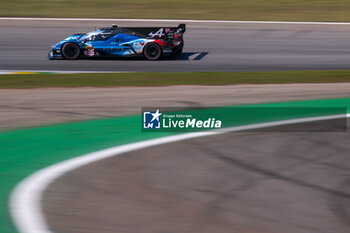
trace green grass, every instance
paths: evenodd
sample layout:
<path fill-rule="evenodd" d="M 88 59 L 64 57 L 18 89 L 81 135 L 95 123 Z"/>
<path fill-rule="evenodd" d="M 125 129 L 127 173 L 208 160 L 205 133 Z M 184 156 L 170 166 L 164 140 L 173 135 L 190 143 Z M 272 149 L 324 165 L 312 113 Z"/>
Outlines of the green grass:
<path fill-rule="evenodd" d="M 277 84 L 300 83 L 333 83 L 350 82 L 350 70 L 338 71 L 329 71 L 282 71 L 260 72 L 200 72 L 178 73 L 125 73 L 103 74 L 20 74 L 0 75 L 0 89 L 11 88 L 34 88 L 57 87 L 108 87 L 141 86 L 156 86 L 179 85 L 225 85 L 248 84 Z"/>
<path fill-rule="evenodd" d="M 189 1 L 181 0 L 136 0 L 132 1 L 126 0 L 87 0 L 83 1 L 69 0 L 1 0 L 0 9 L 0 16 L 54 17 L 76 17 L 119 18 L 155 18 L 178 19 L 210 19 L 233 20 L 277 20 L 300 21 L 350 21 L 350 0 L 241 0 L 193 0 Z"/>

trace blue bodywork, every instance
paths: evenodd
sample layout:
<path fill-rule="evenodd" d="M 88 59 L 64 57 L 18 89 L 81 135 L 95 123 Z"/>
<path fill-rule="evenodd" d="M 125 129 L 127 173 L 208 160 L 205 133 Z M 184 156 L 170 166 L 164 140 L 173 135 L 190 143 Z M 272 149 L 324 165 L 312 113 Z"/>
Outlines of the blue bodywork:
<path fill-rule="evenodd" d="M 152 42 L 159 44 L 162 49 L 162 54 L 171 54 L 177 49 L 182 49 L 183 44 L 182 35 L 180 39 L 175 39 L 172 34 L 163 33 L 163 28 L 158 29 L 159 32 L 154 33 L 151 30 L 148 36 L 138 32 L 123 28 L 116 28 L 112 27 L 110 28 L 103 28 L 87 33 L 75 34 L 66 38 L 63 40 L 52 46 L 52 48 L 49 52 L 48 57 L 50 59 L 69 59 L 62 50 L 63 46 L 68 43 L 74 43 L 80 48 L 78 57 L 83 56 L 89 57 L 112 56 L 135 56 L 142 55 L 146 44 Z M 164 28 L 164 31 L 170 31 L 174 28 Z M 149 29 L 155 30 L 153 27 Z"/>

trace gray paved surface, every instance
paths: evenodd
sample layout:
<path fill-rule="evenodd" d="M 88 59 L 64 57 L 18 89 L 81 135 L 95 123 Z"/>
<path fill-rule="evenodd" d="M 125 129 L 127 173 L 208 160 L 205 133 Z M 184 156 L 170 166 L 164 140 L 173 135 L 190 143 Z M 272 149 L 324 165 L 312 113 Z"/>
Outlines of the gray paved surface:
<path fill-rule="evenodd" d="M 207 137 L 163 145 L 137 151 L 91 164 L 71 172 L 60 178 L 50 186 L 44 196 L 44 212 L 54 233 L 92 233 L 96 232 L 155 233 L 191 233 L 195 232 L 218 233 L 348 233 L 350 229 L 350 183 L 349 172 L 350 166 L 349 153 L 349 133 L 261 133 L 246 132 Z"/>
<path fill-rule="evenodd" d="M 156 106 L 163 107 L 167 106 L 178 107 L 199 107 L 229 105 L 294 100 L 347 97 L 350 95 L 350 83 L 334 83 L 332 84 L 299 84 L 277 85 L 247 85 L 225 86 L 183 86 L 153 87 L 98 88 L 50 88 L 40 89 L 0 90 L 0 131 L 31 126 L 101 118 L 127 115 L 140 113 L 141 107 L 152 106 Z"/>
<path fill-rule="evenodd" d="M 176 26 L 176 23 L 106 22 L 76 21 L 72 22 L 66 21 L 12 21 L 0 19 L 0 70 L 64 70 L 95 71 L 235 71 L 309 69 L 350 69 L 350 26 L 312 25 L 292 25 L 205 23 L 189 23 L 185 38 L 185 54 L 178 60 L 167 60 L 152 62 L 141 60 L 91 60 L 69 61 L 47 61 L 47 52 L 52 44 L 74 33 L 90 31 L 96 27 L 109 25 L 115 23 L 121 26 L 146 26 L 163 25 Z"/>

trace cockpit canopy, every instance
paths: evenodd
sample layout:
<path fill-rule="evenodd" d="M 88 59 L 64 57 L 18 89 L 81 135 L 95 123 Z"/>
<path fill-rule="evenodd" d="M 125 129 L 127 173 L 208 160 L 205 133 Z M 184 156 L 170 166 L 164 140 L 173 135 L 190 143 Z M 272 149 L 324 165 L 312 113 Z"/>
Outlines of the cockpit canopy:
<path fill-rule="evenodd" d="M 82 41 L 104 41 L 109 39 L 114 35 L 109 31 L 104 31 L 99 30 L 91 32 L 90 32 L 82 36 L 79 40 Z"/>
<path fill-rule="evenodd" d="M 124 28 L 118 28 L 118 27 L 114 25 L 111 27 L 103 27 L 98 30 L 87 33 L 80 38 L 79 40 L 82 41 L 103 41 L 107 40 L 116 35 L 120 33 L 121 33 L 138 37 L 145 38 L 146 36 L 141 34 L 137 32 L 132 31 Z"/>

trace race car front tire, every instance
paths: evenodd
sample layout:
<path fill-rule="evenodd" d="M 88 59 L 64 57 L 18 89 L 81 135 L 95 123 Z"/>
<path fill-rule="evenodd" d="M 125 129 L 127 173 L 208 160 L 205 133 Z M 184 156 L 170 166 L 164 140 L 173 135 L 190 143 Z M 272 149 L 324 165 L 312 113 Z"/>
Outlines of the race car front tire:
<path fill-rule="evenodd" d="M 69 60 L 73 60 L 78 59 L 81 53 L 80 47 L 75 43 L 68 42 L 63 45 L 61 50 L 64 58 Z"/>
<path fill-rule="evenodd" d="M 149 43 L 145 45 L 143 53 L 145 58 L 152 61 L 157 60 L 161 57 L 162 53 L 162 50 L 159 44 L 155 43 Z"/>

